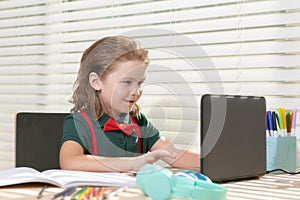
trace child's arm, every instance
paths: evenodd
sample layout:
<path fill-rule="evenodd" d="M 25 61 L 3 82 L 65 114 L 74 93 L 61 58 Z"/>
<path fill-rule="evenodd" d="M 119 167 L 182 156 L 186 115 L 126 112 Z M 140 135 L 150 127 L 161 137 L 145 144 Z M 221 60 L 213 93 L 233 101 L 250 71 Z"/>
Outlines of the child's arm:
<path fill-rule="evenodd" d="M 176 155 L 171 154 L 167 151 L 163 150 L 159 150 L 148 153 L 141 156 L 135 157 L 104 157 L 89 155 L 85 155 L 81 146 L 76 142 L 70 140 L 65 142 L 64 142 L 61 148 L 60 153 L 60 168 L 69 170 L 90 171 L 112 171 L 119 172 L 138 171 L 143 165 L 148 163 L 151 164 L 155 162 L 160 159 L 174 159 Z"/>
<path fill-rule="evenodd" d="M 151 149 L 152 152 L 155 151 L 164 149 L 172 154 L 177 154 L 176 159 L 168 157 L 162 158 L 162 159 L 173 167 L 178 168 L 182 168 L 194 170 L 199 171 L 200 169 L 200 153 L 193 151 L 189 149 L 181 149 L 176 147 L 169 141 L 164 137 L 162 136 L 153 146 Z"/>

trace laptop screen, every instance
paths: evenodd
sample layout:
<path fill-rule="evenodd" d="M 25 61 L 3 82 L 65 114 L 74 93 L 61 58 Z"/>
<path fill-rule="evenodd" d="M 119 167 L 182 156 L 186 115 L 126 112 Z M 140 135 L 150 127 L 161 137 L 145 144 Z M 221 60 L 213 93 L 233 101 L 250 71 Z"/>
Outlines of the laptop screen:
<path fill-rule="evenodd" d="M 266 171 L 266 140 L 265 127 L 266 105 L 264 97 L 242 96 L 218 95 L 204 95 L 201 99 L 201 172 L 216 182 L 220 182 L 262 176 Z"/>

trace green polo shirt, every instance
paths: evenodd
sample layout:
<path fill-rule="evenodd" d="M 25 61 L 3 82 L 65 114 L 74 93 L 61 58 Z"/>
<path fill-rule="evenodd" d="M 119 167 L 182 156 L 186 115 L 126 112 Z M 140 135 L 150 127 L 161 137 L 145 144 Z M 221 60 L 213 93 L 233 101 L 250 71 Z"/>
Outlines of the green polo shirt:
<path fill-rule="evenodd" d="M 159 132 L 145 116 L 144 114 L 140 113 L 136 117 L 136 119 L 140 129 L 141 138 L 138 139 L 137 135 L 134 131 L 133 134 L 129 136 L 125 136 L 121 131 L 115 131 L 103 132 L 103 127 L 110 117 L 105 114 L 97 121 L 92 121 L 93 126 L 95 134 L 97 138 L 98 152 L 99 156 L 116 157 L 130 157 L 139 155 L 138 152 L 138 140 L 141 139 L 142 149 L 142 153 L 147 153 L 155 143 L 161 136 Z M 61 143 L 70 140 L 74 141 L 81 145 L 85 154 L 91 154 L 92 150 L 91 139 L 91 135 L 88 126 L 86 122 L 82 117 L 80 113 L 76 112 L 71 114 L 67 116 L 64 122 L 63 133 L 62 139 Z M 129 115 L 125 115 L 119 123 L 123 122 L 128 123 L 129 121 Z"/>

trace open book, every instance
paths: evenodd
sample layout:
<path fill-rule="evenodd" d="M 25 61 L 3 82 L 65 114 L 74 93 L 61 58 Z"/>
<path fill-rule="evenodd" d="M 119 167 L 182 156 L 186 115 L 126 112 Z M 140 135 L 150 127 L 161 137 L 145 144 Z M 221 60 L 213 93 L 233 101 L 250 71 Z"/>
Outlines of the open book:
<path fill-rule="evenodd" d="M 82 186 L 135 186 L 135 177 L 130 176 L 122 173 L 108 172 L 91 172 L 75 171 L 55 169 L 48 170 L 40 172 L 32 168 L 26 167 L 19 167 L 0 171 L 0 186 L 5 186 L 18 184 L 29 183 L 45 183 L 54 185 L 59 187 Z"/>

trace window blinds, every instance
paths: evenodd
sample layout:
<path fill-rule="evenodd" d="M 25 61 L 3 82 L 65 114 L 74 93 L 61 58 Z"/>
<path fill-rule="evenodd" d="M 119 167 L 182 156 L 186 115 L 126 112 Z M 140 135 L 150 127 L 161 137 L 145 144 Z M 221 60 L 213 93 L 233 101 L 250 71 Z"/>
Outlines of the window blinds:
<path fill-rule="evenodd" d="M 201 95 L 214 90 L 229 94 L 257 95 L 266 97 L 268 109 L 283 107 L 289 109 L 300 106 L 300 1 L 270 0 L 194 0 L 183 1 L 177 0 L 120 0 L 116 1 L 76 0 L 29 0 L 25 1 L 12 0 L 0 2 L 0 150 L 0 169 L 14 167 L 15 114 L 22 111 L 57 112 L 68 112 L 71 106 L 67 101 L 72 92 L 72 85 L 75 80 L 81 54 L 93 41 L 108 35 L 128 35 L 133 36 L 148 48 L 152 59 L 148 74 L 148 81 L 145 85 L 144 94 L 140 102 L 145 113 L 164 134 L 179 145 L 195 148 L 199 147 L 199 103 Z M 299 130 L 299 117 L 297 124 Z"/>

